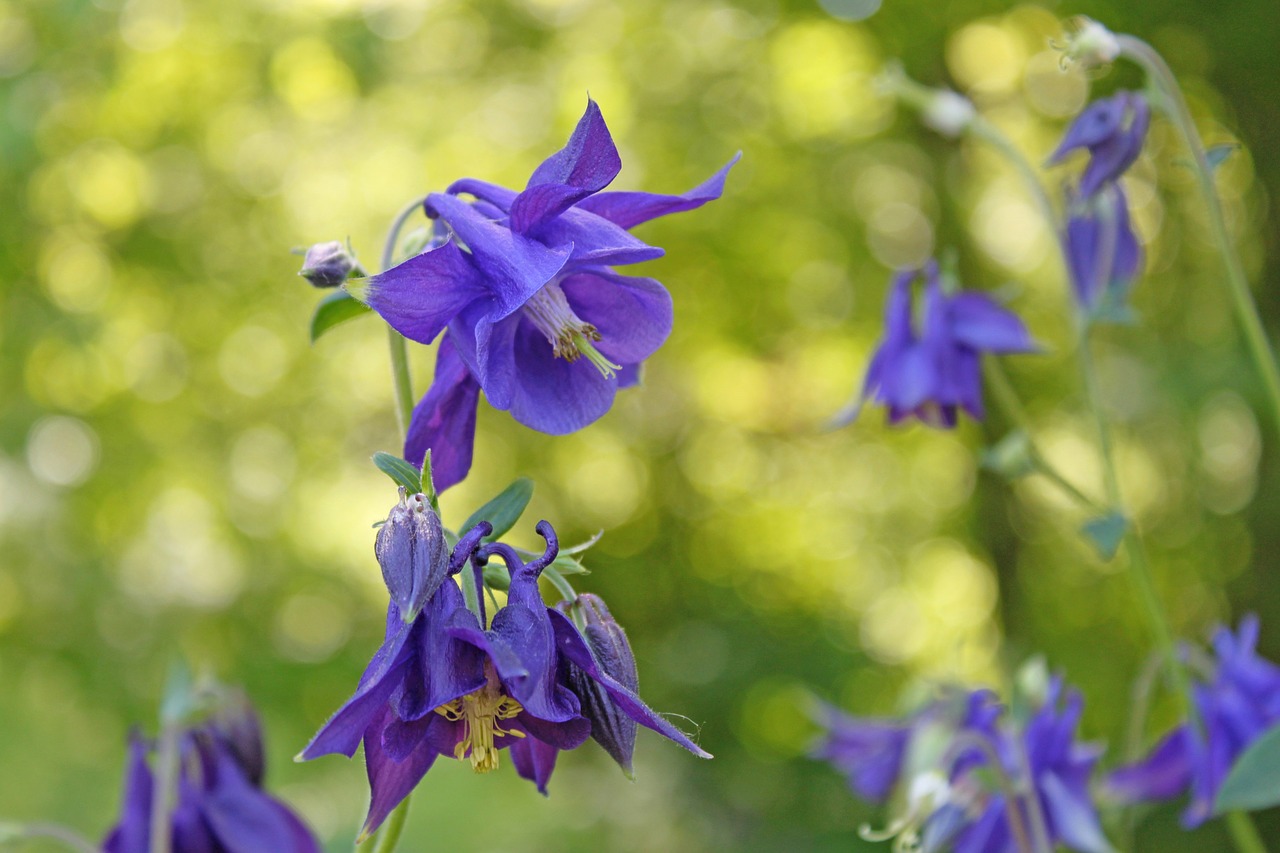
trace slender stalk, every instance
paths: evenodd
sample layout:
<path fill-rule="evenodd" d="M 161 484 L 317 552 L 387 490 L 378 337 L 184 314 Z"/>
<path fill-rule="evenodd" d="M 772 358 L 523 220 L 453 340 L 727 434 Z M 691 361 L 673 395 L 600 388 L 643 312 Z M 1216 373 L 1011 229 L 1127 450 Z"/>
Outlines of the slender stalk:
<path fill-rule="evenodd" d="M 406 341 L 396 330 L 388 326 L 388 339 L 397 416 L 402 436 L 407 436 L 414 404 Z M 381 257 L 380 269 L 384 271 L 392 266 L 399 234 L 408 220 L 425 203 L 425 197 L 416 200 L 404 207 L 393 220 L 388 232 Z"/>
<path fill-rule="evenodd" d="M 553 566 L 549 565 L 543 571 L 541 576 L 546 579 L 552 584 L 565 600 L 573 602 L 578 596 L 569 581 Z"/>
<path fill-rule="evenodd" d="M 1267 853 L 1267 849 L 1256 827 L 1247 813 L 1239 811 L 1227 812 L 1225 817 L 1226 823 L 1234 844 L 1239 853 Z"/>
<path fill-rule="evenodd" d="M 165 722 L 161 731 L 155 771 L 156 781 L 150 816 L 150 836 L 149 853 L 170 853 L 170 815 L 173 795 L 176 784 L 178 767 L 177 730 L 173 723 Z"/>
<path fill-rule="evenodd" d="M 1235 314 L 1244 334 L 1246 345 L 1266 388 L 1274 428 L 1280 431 L 1280 368 L 1251 292 L 1242 262 L 1231 240 L 1214 180 L 1213 170 L 1184 96 L 1171 69 L 1157 51 L 1145 42 L 1133 36 L 1121 34 L 1117 36 L 1123 54 L 1141 67 L 1164 98 L 1166 113 L 1183 138 L 1194 162 L 1198 185 L 1214 239 L 1220 250 Z"/>
<path fill-rule="evenodd" d="M 1028 833 L 1021 807 L 1019 793 L 1002 762 L 996 749 L 985 736 L 977 732 L 964 730 L 958 733 L 950 751 L 953 757 L 958 758 L 966 748 L 976 748 L 983 756 L 1003 795 L 1006 815 L 1015 846 L 1020 853 L 1052 853 L 1052 848 L 1040 848 Z"/>
<path fill-rule="evenodd" d="M 80 853 L 97 853 L 99 848 L 75 831 L 57 824 L 45 823 L 33 823 L 29 824 L 0 824 L 0 848 L 9 842 L 23 839 L 46 838 L 59 842 L 68 849 Z"/>
<path fill-rule="evenodd" d="M 1044 219 L 1056 238 L 1062 231 L 1060 220 L 1056 210 L 1036 171 L 1027 159 L 1001 131 L 988 121 L 980 116 L 975 115 L 970 121 L 968 127 L 970 133 L 991 145 L 1003 154 L 1018 172 Z"/>

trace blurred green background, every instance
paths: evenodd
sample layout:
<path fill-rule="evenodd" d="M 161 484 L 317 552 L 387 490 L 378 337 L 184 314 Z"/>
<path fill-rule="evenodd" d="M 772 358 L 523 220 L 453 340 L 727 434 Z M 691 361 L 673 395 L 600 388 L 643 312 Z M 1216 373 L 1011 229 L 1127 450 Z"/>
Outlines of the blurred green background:
<path fill-rule="evenodd" d="M 940 139 L 873 93 L 873 76 L 895 56 L 916 79 L 964 91 L 1038 163 L 1091 92 L 1141 84 L 1133 68 L 1063 73 L 1048 42 L 1062 36 L 1058 17 L 1084 12 L 1155 42 L 1181 76 L 1208 142 L 1243 142 L 1219 174 L 1231 226 L 1274 326 L 1280 277 L 1269 200 L 1280 188 L 1280 88 L 1273 57 L 1280 7 L 1268 0 L 1213 6 L 1192 0 L 1026 5 L 980 0 L 890 0 L 865 22 L 842 20 L 803 0 L 482 0 L 0 1 L 0 701 L 0 819 L 61 821 L 97 839 L 115 819 L 128 726 L 152 730 L 165 673 L 176 653 L 254 696 L 268 726 L 271 787 L 300 810 L 334 851 L 348 849 L 367 796 L 361 762 L 330 758 L 299 766 L 288 760 L 349 693 L 381 634 L 385 600 L 369 528 L 394 503 L 394 490 L 367 458 L 397 445 L 383 328 L 367 317 L 308 345 L 306 323 L 318 295 L 297 278 L 291 248 L 344 237 L 372 264 L 388 221 L 405 201 L 467 175 L 516 186 L 567 136 L 591 92 L 624 154 L 618 188 L 682 192 L 744 149 L 723 201 L 637 229 L 669 255 L 643 267 L 673 291 L 678 319 L 672 338 L 605 419 L 569 438 L 535 435 L 482 404 L 474 471 L 442 501 L 451 526 L 516 476 L 534 476 L 538 490 L 516 540 L 544 516 L 571 542 L 605 529 L 580 588 L 600 593 L 631 634 L 649 703 L 687 716 L 716 760 L 705 763 L 642 733 L 633 785 L 593 746 L 562 757 L 546 801 L 509 769 L 482 778 L 442 760 L 418 789 L 403 850 L 855 850 L 858 824 L 887 819 L 854 801 L 835 772 L 806 760 L 808 690 L 858 713 L 894 713 L 901 695 L 942 680 L 1004 685 L 1013 666 L 1037 651 L 1088 695 L 1085 731 L 1120 755 L 1131 684 L 1150 648 L 1122 563 L 1101 564 L 1073 534 L 1083 517 L 1040 480 L 1008 485 L 976 469 L 977 450 L 1002 434 L 1000 418 L 949 433 L 886 429 L 877 410 L 841 433 L 818 430 L 855 388 L 877 336 L 888 270 L 955 247 L 967 285 L 1006 293 L 1050 352 L 1007 362 L 1051 458 L 1098 493 L 1098 460 L 1070 354 L 1064 287 L 1049 235 L 1012 171 L 987 149 Z M 1104 332 L 1098 351 L 1125 479 L 1179 633 L 1193 638 L 1246 609 L 1261 613 L 1264 651 L 1280 658 L 1280 599 L 1267 582 L 1280 494 L 1272 425 L 1253 414 L 1260 390 L 1240 348 L 1185 156 L 1160 120 L 1127 184 L 1149 257 L 1135 300 L 1142 324 Z M 1170 807 L 1143 823 L 1140 850 L 1227 850 L 1220 827 L 1182 834 Z M 426 389 L 433 353 L 413 347 L 416 390 Z M 827 0 L 828 9 L 851 14 L 876 4 Z M 1044 173 L 1054 191 L 1076 165 Z"/>

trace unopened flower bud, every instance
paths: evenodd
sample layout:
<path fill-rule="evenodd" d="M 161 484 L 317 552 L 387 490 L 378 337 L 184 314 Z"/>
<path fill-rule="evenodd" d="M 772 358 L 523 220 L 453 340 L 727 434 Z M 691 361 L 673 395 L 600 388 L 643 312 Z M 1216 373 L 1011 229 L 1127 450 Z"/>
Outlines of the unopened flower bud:
<path fill-rule="evenodd" d="M 305 253 L 304 264 L 299 274 L 317 288 L 332 288 L 341 286 L 353 272 L 359 269 L 359 263 L 346 245 L 338 240 L 312 245 Z"/>
<path fill-rule="evenodd" d="M 408 495 L 402 486 L 399 501 L 392 509 L 386 521 L 379 530 L 375 544 L 375 553 L 391 598 L 399 607 L 403 621 L 410 623 L 449 575 L 449 553 L 440 520 L 423 494 Z"/>
<path fill-rule="evenodd" d="M 585 623 L 582 633 L 600 668 L 607 674 L 634 693 L 638 691 L 638 675 L 634 656 L 624 630 L 617 623 L 602 600 L 596 594 L 580 594 L 571 605 L 583 618 Z M 570 684 L 582 702 L 582 712 L 591 723 L 591 735 L 622 768 L 627 775 L 631 775 L 637 724 L 610 699 L 604 687 L 574 666 L 570 675 Z"/>
<path fill-rule="evenodd" d="M 218 741 L 225 752 L 231 755 L 253 785 L 261 786 L 265 771 L 265 761 L 262 732 L 260 721 L 246 695 L 241 690 L 227 689 L 220 692 L 215 707 L 206 724 L 206 731 Z"/>

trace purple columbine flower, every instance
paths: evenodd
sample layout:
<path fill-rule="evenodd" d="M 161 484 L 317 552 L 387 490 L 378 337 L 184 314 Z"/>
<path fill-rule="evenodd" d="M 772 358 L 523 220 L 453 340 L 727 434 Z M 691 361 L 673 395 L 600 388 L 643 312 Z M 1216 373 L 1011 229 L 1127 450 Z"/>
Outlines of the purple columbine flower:
<path fill-rule="evenodd" d="M 1091 155 L 1080 182 L 1080 193 L 1086 198 L 1093 196 L 1106 184 L 1115 182 L 1136 160 L 1141 150 L 1150 122 L 1150 108 L 1143 96 L 1138 92 L 1122 91 L 1109 98 L 1096 100 L 1077 116 L 1068 129 L 1061 143 L 1048 160 L 1050 164 L 1060 163 L 1072 150 L 1087 149 Z"/>
<path fill-rule="evenodd" d="M 1050 843 L 1083 853 L 1110 852 L 1087 786 L 1101 750 L 1075 741 L 1082 704 L 1074 690 L 1064 695 L 1060 679 L 1053 678 L 1035 713 L 1023 725 L 1008 720 L 992 691 L 978 690 L 942 698 L 902 721 L 858 719 L 824 706 L 820 720 L 827 730 L 815 753 L 842 772 L 857 795 L 874 803 L 884 803 L 896 791 L 906 791 L 907 814 L 894 820 L 885 832 L 863 831 L 864 838 L 883 840 L 899 835 L 901 844 L 927 852 L 947 850 L 957 853 L 1017 853 L 1004 790 L 992 782 L 991 759 L 999 760 L 999 773 L 1024 794 L 1014 806 L 1026 827 L 1032 819 L 1029 796 L 1034 795 Z"/>
<path fill-rule="evenodd" d="M 1142 266 L 1143 252 L 1131 225 L 1126 196 L 1118 183 L 1103 187 L 1096 195 L 1069 200 L 1069 214 L 1064 241 L 1070 276 L 1077 301 L 1089 315 L 1124 315 L 1129 291 Z"/>
<path fill-rule="evenodd" d="M 230 713 L 217 714 L 202 725 L 183 731 L 178 737 L 178 775 L 172 813 L 169 818 L 170 848 L 176 851 L 225 851 L 229 853 L 258 853 L 269 850 L 281 853 L 320 853 L 321 847 L 302 821 L 286 806 L 262 790 L 263 760 L 261 733 L 256 716 L 246 704 Z M 105 853 L 148 853 L 151 849 L 151 815 L 157 782 L 147 758 L 156 746 L 136 733 L 131 735 L 121 818 L 102 844 Z"/>
<path fill-rule="evenodd" d="M 1039 349 L 1018 317 L 984 294 L 965 291 L 952 294 L 944 293 L 936 263 L 931 262 L 921 270 L 905 270 L 895 275 L 885 309 L 885 332 L 872 358 L 859 397 L 833 420 L 838 427 L 853 421 L 868 400 L 886 405 L 890 424 L 914 418 L 933 426 L 948 428 L 956 425 L 961 408 L 977 420 L 983 417 L 980 355 L 984 353 L 1002 354 L 1035 352 Z M 913 282 L 922 276 L 925 282 L 920 324 L 913 319 Z"/>
<path fill-rule="evenodd" d="M 611 267 L 658 258 L 664 252 L 631 236 L 627 229 L 660 216 L 690 210 L 720 197 L 727 174 L 739 155 L 704 183 L 679 196 L 637 192 L 601 192 L 621 170 L 621 160 L 596 104 L 591 101 L 566 146 L 539 165 L 521 192 L 467 177 L 427 197 L 426 210 L 442 238 L 434 247 L 349 289 L 405 337 L 426 345 L 447 329 L 439 350 L 434 383 L 414 411 L 405 446 L 405 458 L 418 465 L 430 449 L 437 487 L 442 490 L 462 480 L 470 467 L 477 399 L 482 389 L 491 405 L 537 431 L 559 435 L 579 430 L 608 412 L 617 390 L 637 383 L 640 365 L 666 340 L 672 325 L 672 300 L 657 280 L 619 275 Z"/>
<path fill-rule="evenodd" d="M 538 578 L 559 552 L 554 530 L 545 520 L 536 527 L 548 544 L 543 555 L 526 564 L 504 543 L 481 544 L 492 528 L 485 521 L 461 538 L 443 569 L 418 563 L 416 572 L 443 577 L 419 612 L 406 622 L 394 593 L 388 610 L 386 638 L 367 669 L 354 696 L 324 725 L 299 757 L 305 760 L 334 752 L 352 756 L 363 741 L 372 799 L 362 834 L 368 836 L 413 789 L 440 755 L 469 760 L 476 773 L 497 769 L 501 750 L 510 748 L 518 774 L 533 781 L 544 794 L 559 751 L 577 748 L 591 735 L 594 719 L 572 687 L 574 666 L 604 689 L 603 698 L 634 720 L 653 729 L 702 757 L 710 757 L 670 724 L 647 707 L 629 687 L 607 673 L 577 629 L 563 614 L 544 605 L 538 589 Z M 494 554 L 501 557 L 511 573 L 507 601 L 488 623 L 484 605 L 483 567 Z M 471 562 L 477 595 L 478 614 L 468 609 L 459 586 L 451 578 Z"/>
<path fill-rule="evenodd" d="M 1191 800 L 1181 819 L 1187 829 L 1199 826 L 1213 816 L 1215 797 L 1238 757 L 1261 735 L 1280 722 L 1280 667 L 1256 654 L 1260 623 L 1254 614 L 1242 618 L 1237 634 L 1221 625 L 1212 634 L 1213 655 L 1207 680 L 1196 684 L 1193 693 L 1202 734 L 1189 724 L 1180 725 L 1161 739 L 1143 760 L 1116 770 L 1107 778 L 1107 788 L 1117 799 L 1128 803 L 1162 801 L 1190 792 Z"/>

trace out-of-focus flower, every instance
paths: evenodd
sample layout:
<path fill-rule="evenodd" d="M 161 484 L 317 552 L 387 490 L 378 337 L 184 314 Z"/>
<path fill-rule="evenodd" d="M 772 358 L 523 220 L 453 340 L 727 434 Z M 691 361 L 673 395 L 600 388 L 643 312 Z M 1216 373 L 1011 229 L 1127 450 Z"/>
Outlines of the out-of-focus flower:
<path fill-rule="evenodd" d="M 1128 293 L 1142 266 L 1143 252 L 1131 225 L 1126 197 L 1119 184 L 1110 184 L 1093 196 L 1071 201 L 1064 242 L 1071 280 L 1077 301 L 1088 314 L 1122 315 L 1126 312 Z"/>
<path fill-rule="evenodd" d="M 833 421 L 838 427 L 854 420 L 868 399 L 886 406 L 890 424 L 914 418 L 933 426 L 948 428 L 956 425 L 960 408 L 976 419 L 984 417 L 980 358 L 983 353 L 1002 354 L 1035 352 L 1038 348 L 1019 318 L 987 296 L 976 292 L 944 293 L 936 264 L 931 262 L 922 270 L 908 270 L 896 274 L 885 308 L 885 332 L 870 362 L 860 395 Z M 912 285 L 921 276 L 925 280 L 920 324 L 914 322 Z"/>
<path fill-rule="evenodd" d="M 575 748 L 587 740 L 598 720 L 602 727 L 617 721 L 604 715 L 614 708 L 703 757 L 710 757 L 640 700 L 631 687 L 612 674 L 567 617 L 542 603 L 537 578 L 559 553 L 555 531 L 544 521 L 536 529 L 548 541 L 544 554 L 527 564 L 504 543 L 480 544 L 492 527 L 485 521 L 463 536 L 441 569 L 420 563 L 414 572 L 444 577 L 419 611 L 407 621 L 394 597 L 388 609 L 386 638 L 363 675 L 355 695 L 326 723 L 300 755 L 304 760 L 335 752 L 352 756 L 363 741 L 372 799 L 363 834 L 370 834 L 413 789 L 440 755 L 469 760 L 475 772 L 484 773 L 498 768 L 500 750 L 510 748 L 517 772 L 545 791 L 559 751 Z M 483 565 L 494 555 L 502 557 L 511 575 L 506 603 L 488 623 L 480 578 Z M 468 609 L 458 584 L 449 578 L 463 569 L 470 559 L 475 569 L 478 614 Z M 610 704 L 610 709 L 586 708 L 573 686 L 586 679 L 604 689 L 589 701 Z M 390 552 L 380 547 L 379 558 Z"/>
<path fill-rule="evenodd" d="M 205 723 L 176 734 L 176 794 L 168 823 L 171 849 L 180 853 L 187 851 L 226 851 L 230 853 L 261 853 L 268 850 L 283 853 L 319 853 L 321 847 L 300 819 L 286 806 L 261 789 L 264 768 L 261 733 L 257 718 L 246 702 L 237 701 L 215 712 Z M 148 853 L 151 849 L 151 816 L 158 783 L 147 757 L 156 746 L 136 733 L 131 737 L 120 820 L 103 842 L 104 853 Z"/>
<path fill-rule="evenodd" d="M 1117 36 L 1106 27 L 1097 21 L 1087 17 L 1079 16 L 1070 22 L 1072 30 L 1065 44 L 1058 47 L 1062 50 L 1064 60 L 1071 62 L 1080 62 L 1086 67 L 1091 67 L 1108 64 L 1117 59 L 1121 52 L 1121 46 Z"/>
<path fill-rule="evenodd" d="M 1242 619 L 1237 633 L 1221 625 L 1212 634 L 1213 657 L 1208 680 L 1197 683 L 1193 693 L 1202 734 L 1185 722 L 1162 738 L 1142 761 L 1115 770 L 1107 779 L 1107 789 L 1122 802 L 1163 801 L 1190 792 L 1191 800 L 1181 819 L 1186 828 L 1197 827 L 1213 815 L 1214 799 L 1238 757 L 1265 732 L 1280 722 L 1280 667 L 1256 654 L 1260 623 L 1254 614 Z"/>
<path fill-rule="evenodd" d="M 1075 691 L 1064 692 L 1059 678 L 1052 678 L 1033 714 L 1024 723 L 1008 719 L 990 691 L 981 690 L 933 703 L 901 723 L 882 720 L 859 720 L 826 708 L 823 713 L 827 732 L 816 753 L 845 773 L 855 793 L 873 802 L 884 802 L 896 791 L 907 792 L 907 810 L 883 831 L 863 830 L 864 837 L 883 840 L 895 836 L 901 849 L 966 853 L 1016 853 L 1016 834 L 1009 817 L 1015 813 L 1024 833 L 1037 821 L 1050 843 L 1085 853 L 1110 852 L 1087 786 L 1101 750 L 1075 740 L 1083 702 Z M 1018 792 L 1012 805 L 1007 800 L 1010 791 Z"/>
<path fill-rule="evenodd" d="M 360 271 L 360 265 L 346 244 L 339 241 L 331 241 L 312 245 L 306 252 L 302 269 L 298 273 L 317 288 L 332 288 L 341 286 L 352 274 Z"/>
<path fill-rule="evenodd" d="M 1145 98 L 1138 92 L 1122 91 L 1109 98 L 1095 100 L 1072 122 L 1059 146 L 1049 158 L 1049 164 L 1060 163 L 1072 150 L 1087 149 L 1091 157 L 1079 183 L 1080 194 L 1086 199 L 1094 195 L 1105 185 L 1116 181 L 1139 156 L 1149 125 L 1150 110 Z"/>
<path fill-rule="evenodd" d="M 664 252 L 631 236 L 626 230 L 662 215 L 691 210 L 721 196 L 726 176 L 737 156 L 703 184 L 679 196 L 637 192 L 601 192 L 619 172 L 622 162 L 596 104 L 592 100 L 566 146 L 539 165 L 522 192 L 467 177 L 426 199 L 426 209 L 447 241 L 349 289 L 405 337 L 426 344 L 447 329 L 433 386 L 414 411 L 405 446 L 405 458 L 417 465 L 430 449 L 438 489 L 460 482 L 469 467 L 479 389 L 496 409 L 509 411 L 518 422 L 547 434 L 566 434 L 582 428 L 607 412 L 618 389 L 637 383 L 640 364 L 663 344 L 672 326 L 672 302 L 667 290 L 656 280 L 618 275 L 611 267 L 658 258 Z"/>

